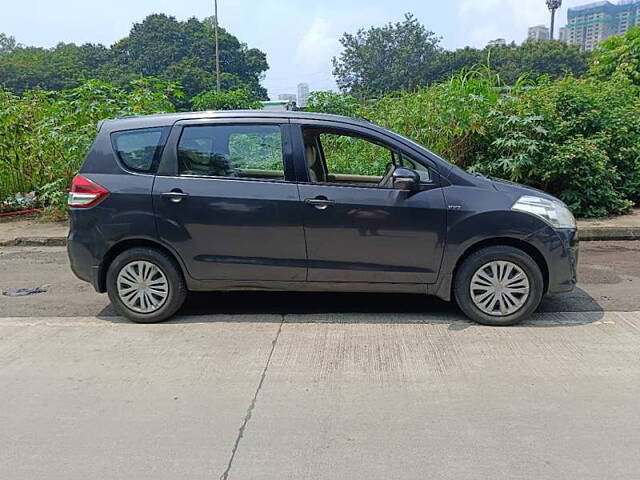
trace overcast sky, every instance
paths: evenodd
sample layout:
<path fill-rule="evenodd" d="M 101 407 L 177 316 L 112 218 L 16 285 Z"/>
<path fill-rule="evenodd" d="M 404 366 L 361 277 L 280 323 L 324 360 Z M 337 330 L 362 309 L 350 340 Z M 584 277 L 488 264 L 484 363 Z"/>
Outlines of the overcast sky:
<path fill-rule="evenodd" d="M 298 82 L 308 82 L 312 91 L 336 88 L 331 73 L 331 58 L 340 52 L 339 38 L 344 31 L 354 32 L 359 28 L 401 20 L 405 12 L 412 12 L 428 28 L 443 38 L 443 45 L 450 49 L 471 45 L 482 48 L 490 39 L 501 38 L 521 42 L 526 36 L 527 27 L 550 21 L 544 0 L 303 0 L 219 0 L 220 23 L 241 40 L 266 52 L 271 67 L 263 83 L 273 98 L 281 93 L 295 93 Z M 182 20 L 194 16 L 201 19 L 212 14 L 214 0 L 0 0 L 0 31 L 13 36 L 22 44 L 49 47 L 61 41 L 81 44 L 89 42 L 110 45 L 128 34 L 132 23 L 141 21 L 147 14 L 163 12 Z M 588 2 L 584 0 L 565 0 L 559 16 L 559 25 L 566 23 L 566 8 Z"/>

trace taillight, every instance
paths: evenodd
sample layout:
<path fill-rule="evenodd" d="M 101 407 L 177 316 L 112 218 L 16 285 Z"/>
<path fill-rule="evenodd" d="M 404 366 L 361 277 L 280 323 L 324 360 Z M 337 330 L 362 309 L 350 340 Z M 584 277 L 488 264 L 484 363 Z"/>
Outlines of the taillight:
<path fill-rule="evenodd" d="M 103 200 L 109 195 L 109 191 L 92 181 L 81 175 L 77 175 L 73 180 L 71 188 L 68 197 L 68 206 L 72 208 L 88 208 L 94 206 Z"/>

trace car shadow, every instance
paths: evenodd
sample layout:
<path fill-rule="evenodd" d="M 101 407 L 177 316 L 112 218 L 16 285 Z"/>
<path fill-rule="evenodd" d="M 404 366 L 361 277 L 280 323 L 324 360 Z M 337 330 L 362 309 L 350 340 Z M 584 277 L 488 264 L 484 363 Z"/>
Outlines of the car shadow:
<path fill-rule="evenodd" d="M 466 318 L 455 302 L 446 302 L 437 298 L 416 294 L 275 292 L 191 292 L 181 310 L 168 324 L 183 323 L 251 323 L 255 322 L 290 323 L 345 323 L 380 324 L 384 323 L 411 324 L 448 324 L 451 331 L 463 330 L 475 324 Z M 573 293 L 544 298 L 536 315 L 523 325 L 545 327 L 583 325 L 601 320 L 605 314 L 602 308 L 585 290 L 577 288 Z M 108 305 L 98 317 L 115 323 L 128 322 L 116 316 L 112 307 Z M 580 313 L 568 317 L 567 313 Z"/>

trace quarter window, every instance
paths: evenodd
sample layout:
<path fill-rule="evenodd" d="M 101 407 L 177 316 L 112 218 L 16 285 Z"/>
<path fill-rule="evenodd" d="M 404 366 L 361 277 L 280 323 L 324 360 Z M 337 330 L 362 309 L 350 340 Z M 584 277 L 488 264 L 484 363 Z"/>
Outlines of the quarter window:
<path fill-rule="evenodd" d="M 281 130 L 279 126 L 261 125 L 218 125 L 214 126 L 196 126 L 184 128 L 178 147 L 179 174 L 184 175 L 262 179 L 284 179 L 284 161 Z"/>
<path fill-rule="evenodd" d="M 127 168 L 135 171 L 148 172 L 152 170 L 154 161 L 158 158 L 166 141 L 167 133 L 167 128 L 157 128 L 155 129 L 146 129 L 136 130 L 114 133 L 112 137 L 113 144 L 118 156 Z"/>

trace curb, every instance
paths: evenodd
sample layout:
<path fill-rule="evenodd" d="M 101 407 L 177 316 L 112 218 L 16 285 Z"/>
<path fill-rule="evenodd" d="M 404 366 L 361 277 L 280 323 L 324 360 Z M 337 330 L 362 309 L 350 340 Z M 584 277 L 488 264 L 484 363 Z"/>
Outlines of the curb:
<path fill-rule="evenodd" d="M 596 241 L 640 241 L 640 227 L 591 227 L 589 228 L 583 228 L 579 229 L 579 240 L 583 242 Z M 17 246 L 30 247 L 63 247 L 67 245 L 67 237 L 19 237 L 11 240 L 0 240 L 0 247 L 13 247 Z"/>
<path fill-rule="evenodd" d="M 13 247 L 17 246 L 32 247 L 63 247 L 67 245 L 67 237 L 20 237 L 9 240 L 0 240 L 0 247 Z"/>
<path fill-rule="evenodd" d="M 591 227 L 589 228 L 579 229 L 578 236 L 580 241 L 629 241 L 640 240 L 640 227 Z"/>

